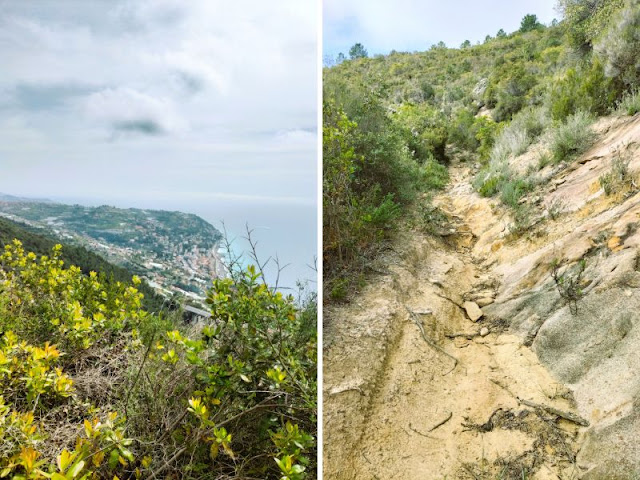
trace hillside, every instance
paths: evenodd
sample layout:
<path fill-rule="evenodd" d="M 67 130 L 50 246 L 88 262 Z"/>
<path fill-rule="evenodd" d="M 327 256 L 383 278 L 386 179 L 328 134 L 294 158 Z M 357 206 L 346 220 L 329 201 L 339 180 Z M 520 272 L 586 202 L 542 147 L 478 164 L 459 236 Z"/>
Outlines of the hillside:
<path fill-rule="evenodd" d="M 218 276 L 223 272 L 222 262 L 218 254 L 219 243 L 222 237 L 221 233 L 211 225 L 195 215 L 155 210 L 123 209 L 108 206 L 88 207 L 47 202 L 0 201 L 0 216 L 37 228 L 46 234 L 53 235 L 72 245 L 81 246 L 143 278 L 152 286 L 165 296 L 174 293 L 180 293 L 202 300 L 211 278 Z"/>
<path fill-rule="evenodd" d="M 640 473 L 640 452 L 637 447 L 639 379 L 636 353 L 640 344 L 640 319 L 637 315 L 640 195 L 640 105 L 639 98 L 640 75 L 619 59 L 623 52 L 638 51 L 637 28 L 640 12 L 638 2 L 598 2 L 588 16 L 574 10 L 587 2 L 564 2 L 564 21 L 489 39 L 482 45 L 453 49 L 437 46 L 427 52 L 352 59 L 325 70 L 325 138 L 336 139 L 325 153 L 325 207 L 333 236 L 325 237 L 326 291 L 324 346 L 324 458 L 326 479 L 384 478 L 537 479 L 635 479 Z M 378 223 L 379 237 L 367 237 L 372 212 L 381 209 L 385 196 L 364 195 L 363 183 L 387 193 L 386 219 Z M 447 183 L 410 182 L 403 172 L 446 167 Z M 350 213 L 349 223 L 331 217 L 342 209 Z M 375 167 L 395 165 L 385 177 Z M 371 147 L 372 132 L 381 140 Z M 615 49 L 607 40 L 617 37 Z"/>
<path fill-rule="evenodd" d="M 38 255 L 48 255 L 56 244 L 63 244 L 61 258 L 67 266 L 74 265 L 79 267 L 86 276 L 92 271 L 119 282 L 130 283 L 132 278 L 133 274 L 126 269 L 115 265 L 108 262 L 98 255 L 81 246 L 66 245 L 57 238 L 46 236 L 39 230 L 12 221 L 5 218 L 0 218 L 0 248 L 10 245 L 16 239 L 21 241 L 25 249 Z M 161 296 L 144 281 L 137 287 L 144 296 L 142 302 L 144 308 L 151 312 L 159 312 L 166 307 L 165 297 Z"/>

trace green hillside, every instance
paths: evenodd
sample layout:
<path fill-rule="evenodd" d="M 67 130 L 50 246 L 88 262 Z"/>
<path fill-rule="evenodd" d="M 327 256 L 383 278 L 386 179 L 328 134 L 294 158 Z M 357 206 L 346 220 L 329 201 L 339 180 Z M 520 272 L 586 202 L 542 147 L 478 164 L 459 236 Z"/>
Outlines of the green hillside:
<path fill-rule="evenodd" d="M 447 164 L 454 160 L 481 164 L 474 186 L 484 196 L 499 195 L 502 202 L 512 208 L 517 227 L 525 231 L 530 214 L 518 203 L 522 195 L 534 187 L 530 179 L 509 169 L 506 159 L 525 151 L 538 136 L 548 137 L 550 148 L 539 160 L 539 165 L 564 162 L 584 150 L 592 140 L 589 127 L 596 117 L 620 110 L 630 115 L 640 110 L 640 67 L 636 58 L 640 47 L 640 2 L 636 0 L 560 0 L 564 19 L 549 26 L 541 25 L 533 14 L 525 16 L 518 32 L 489 34 L 481 45 L 464 44 L 454 49 L 440 43 L 423 52 L 388 54 L 365 58 L 362 48 L 353 48 L 351 58 L 324 69 L 323 176 L 324 241 L 323 250 L 326 296 L 334 300 L 344 299 L 402 219 L 419 228 L 436 229 L 441 216 L 430 206 L 428 194 L 447 183 Z"/>
<path fill-rule="evenodd" d="M 133 274 L 126 269 L 112 264 L 96 254 L 81 246 L 67 245 L 57 239 L 45 235 L 31 227 L 14 222 L 4 218 L 0 218 L 0 247 L 11 244 L 15 238 L 21 241 L 25 249 L 38 255 L 48 255 L 56 244 L 63 244 L 61 258 L 67 266 L 74 265 L 80 268 L 86 276 L 92 271 L 112 280 L 130 284 Z M 160 312 L 163 308 L 164 297 L 158 294 L 143 281 L 138 288 L 144 296 L 142 303 L 144 308 L 151 312 Z"/>

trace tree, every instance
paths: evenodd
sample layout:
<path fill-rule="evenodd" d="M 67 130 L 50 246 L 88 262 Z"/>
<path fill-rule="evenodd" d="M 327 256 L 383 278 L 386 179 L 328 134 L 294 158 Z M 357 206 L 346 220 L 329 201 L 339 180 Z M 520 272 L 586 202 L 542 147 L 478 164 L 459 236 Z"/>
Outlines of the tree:
<path fill-rule="evenodd" d="M 584 54 L 588 53 L 592 50 L 593 44 L 607 28 L 616 12 L 620 10 L 624 5 L 624 0 L 559 0 L 558 5 L 564 19 L 563 23 L 565 27 L 570 44 L 578 51 Z"/>
<path fill-rule="evenodd" d="M 361 43 L 356 43 L 350 48 L 349 53 L 350 59 L 354 60 L 352 59 L 364 58 L 368 57 L 368 53 L 367 51 Z"/>
<path fill-rule="evenodd" d="M 487 35 L 485 38 L 484 43 L 487 43 L 492 40 L 493 36 L 492 38 L 491 35 Z"/>
<path fill-rule="evenodd" d="M 538 20 L 536 14 L 528 14 L 523 17 L 519 32 L 524 33 L 538 29 L 543 26 Z"/>
<path fill-rule="evenodd" d="M 346 56 L 341 52 L 337 55 L 335 62 L 336 64 L 340 64 L 344 62 L 346 60 Z"/>
<path fill-rule="evenodd" d="M 640 61 L 638 54 L 640 47 L 640 1 L 636 0 L 628 3 L 626 7 L 616 13 L 610 21 L 609 26 L 594 44 L 594 50 L 604 62 L 606 75 L 623 85 L 625 89 L 631 89 L 640 85 Z"/>
<path fill-rule="evenodd" d="M 462 50 L 463 49 L 468 48 L 471 46 L 471 42 L 469 40 L 465 40 L 461 45 Z"/>
<path fill-rule="evenodd" d="M 506 32 L 502 29 L 501 29 L 497 32 L 496 37 L 498 38 L 502 38 L 506 37 Z"/>

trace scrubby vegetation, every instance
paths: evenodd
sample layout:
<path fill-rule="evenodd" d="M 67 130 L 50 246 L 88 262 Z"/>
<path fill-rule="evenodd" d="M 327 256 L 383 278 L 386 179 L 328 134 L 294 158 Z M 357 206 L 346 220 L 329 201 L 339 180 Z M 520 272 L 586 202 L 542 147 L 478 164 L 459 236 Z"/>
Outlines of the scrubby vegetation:
<path fill-rule="evenodd" d="M 86 275 L 93 271 L 104 280 L 127 282 L 132 278 L 132 273 L 125 268 L 113 264 L 94 253 L 81 246 L 63 244 L 64 248 L 60 251 L 60 259 L 68 265 L 75 265 Z M 49 254 L 54 246 L 59 243 L 58 239 L 50 237 L 31 227 L 0 217 L 0 249 L 6 245 L 12 243 L 14 239 L 20 239 L 24 249 L 39 256 Z M 154 291 L 146 282 L 142 281 L 137 288 L 143 295 L 141 307 L 150 312 L 161 312 L 167 305 L 165 299 Z"/>
<path fill-rule="evenodd" d="M 446 180 L 446 166 L 451 160 L 481 163 L 474 185 L 481 196 L 498 196 L 513 212 L 515 232 L 525 232 L 537 213 L 519 201 L 537 185 L 535 179 L 512 168 L 512 159 L 527 152 L 535 141 L 547 146 L 536 151 L 538 167 L 561 168 L 585 151 L 595 140 L 591 125 L 597 117 L 615 112 L 634 115 L 638 110 L 640 30 L 640 0 L 560 0 L 558 6 L 564 18 L 545 27 L 534 14 L 523 17 L 519 31 L 508 34 L 501 29 L 495 37 L 488 35 L 483 44 L 464 43 L 459 49 L 448 48 L 441 42 L 420 53 L 394 52 L 369 58 L 362 44 L 348 61 L 343 55 L 324 70 L 324 233 L 325 286 L 330 299 L 333 287 L 338 286 L 335 297 L 343 297 L 352 277 L 364 269 L 387 236 L 416 201 L 427 202 L 420 193 L 443 187 Z"/>
<path fill-rule="evenodd" d="M 14 241 L 0 256 L 0 477 L 20 479 L 183 478 L 187 479 L 280 478 L 295 480 L 315 477 L 316 369 L 315 299 L 311 297 L 301 305 L 264 284 L 254 268 L 233 272 L 232 278 L 216 279 L 206 298 L 213 315 L 205 325 L 186 326 L 169 318 L 144 311 L 137 277 L 132 284 L 102 279 L 93 273 L 85 276 L 78 267 L 63 265 L 61 247 L 56 245 L 48 256 L 25 251 L 20 241 Z"/>

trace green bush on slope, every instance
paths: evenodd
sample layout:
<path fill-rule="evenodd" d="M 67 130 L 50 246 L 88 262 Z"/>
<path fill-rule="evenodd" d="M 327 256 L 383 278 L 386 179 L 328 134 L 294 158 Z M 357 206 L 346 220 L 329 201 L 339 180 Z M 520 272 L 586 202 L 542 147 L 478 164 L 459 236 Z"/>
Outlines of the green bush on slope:
<path fill-rule="evenodd" d="M 50 256 L 36 257 L 16 241 L 0 255 L 0 370 L 0 473 L 3 477 L 37 479 L 177 477 L 190 478 L 280 477 L 298 480 L 314 475 L 314 440 L 308 432 L 315 432 L 316 362 L 316 337 L 308 327 L 307 310 L 313 311 L 313 304 L 301 311 L 291 297 L 286 297 L 262 284 L 254 268 L 235 273 L 232 279 L 217 279 L 207 297 L 213 314 L 210 324 L 186 331 L 141 309 L 141 296 L 134 285 L 99 281 L 96 275 L 85 276 L 76 267 L 63 268 L 57 246 Z"/>

